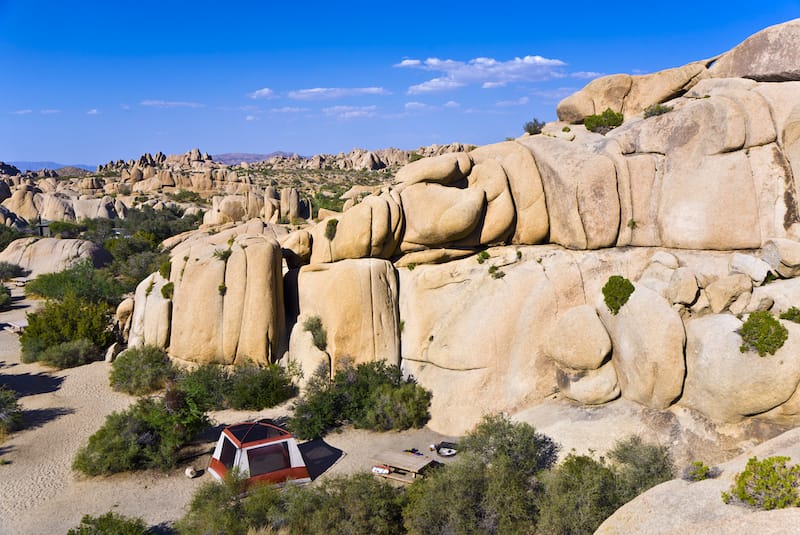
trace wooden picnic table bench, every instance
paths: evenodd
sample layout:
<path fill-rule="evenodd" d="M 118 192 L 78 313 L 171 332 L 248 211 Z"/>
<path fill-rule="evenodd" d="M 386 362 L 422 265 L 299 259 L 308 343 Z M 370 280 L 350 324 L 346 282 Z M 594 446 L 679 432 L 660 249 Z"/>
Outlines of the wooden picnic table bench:
<path fill-rule="evenodd" d="M 373 461 L 376 465 L 385 467 L 389 469 L 389 474 L 373 472 L 379 476 L 407 483 L 411 482 L 418 477 L 423 477 L 422 472 L 435 460 L 425 455 L 419 455 L 406 452 L 386 451 L 380 453 L 373 457 Z"/>

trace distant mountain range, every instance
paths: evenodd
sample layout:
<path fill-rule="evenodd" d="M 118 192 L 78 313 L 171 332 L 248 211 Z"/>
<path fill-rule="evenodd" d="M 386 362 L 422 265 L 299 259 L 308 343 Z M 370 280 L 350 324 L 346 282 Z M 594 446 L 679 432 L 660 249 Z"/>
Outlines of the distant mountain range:
<path fill-rule="evenodd" d="M 16 167 L 23 172 L 27 170 L 34 171 L 45 169 L 55 170 L 67 167 L 73 167 L 83 169 L 89 171 L 95 171 L 97 166 L 82 164 L 65 164 L 48 161 L 6 161 L 5 163 Z"/>
<path fill-rule="evenodd" d="M 246 153 L 225 153 L 212 155 L 212 157 L 215 162 L 222 163 L 229 165 L 233 165 L 245 162 L 249 163 L 267 160 L 268 159 L 274 156 L 282 156 L 287 157 L 292 156 L 293 153 L 282 151 L 277 151 L 266 154 Z"/>

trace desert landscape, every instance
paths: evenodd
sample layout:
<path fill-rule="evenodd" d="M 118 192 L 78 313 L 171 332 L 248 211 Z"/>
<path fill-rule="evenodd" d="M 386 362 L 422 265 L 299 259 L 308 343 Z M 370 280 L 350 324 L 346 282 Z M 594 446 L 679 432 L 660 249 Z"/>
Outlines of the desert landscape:
<path fill-rule="evenodd" d="M 724 52 L 651 73 L 575 75 L 592 80 L 559 99 L 553 121 L 527 121 L 524 134 L 477 145 L 459 142 L 308 155 L 157 151 L 94 166 L 31 170 L 0 163 L 0 535 L 51 533 L 505 533 L 558 534 L 795 532 L 800 515 L 800 219 L 797 178 L 800 174 L 800 18 L 762 28 Z M 247 98 L 308 100 L 391 95 L 384 87 L 318 88 L 279 93 L 265 86 Z M 456 71 L 408 88 L 416 96 L 436 84 L 468 84 Z M 394 69 L 452 69 L 452 63 L 404 58 Z M 327 116 L 371 117 L 377 107 L 324 107 Z M 564 62 L 528 56 L 514 59 L 512 73 L 528 64 L 561 69 Z M 140 107 L 205 109 L 204 103 L 144 100 Z M 486 78 L 482 89 L 502 88 L 519 80 Z M 311 113 L 310 108 L 286 107 L 268 113 Z M 471 66 L 499 68 L 493 60 L 478 57 Z M 265 112 L 247 106 L 249 123 Z M 268 422 L 262 426 L 228 428 L 243 422 Z"/>

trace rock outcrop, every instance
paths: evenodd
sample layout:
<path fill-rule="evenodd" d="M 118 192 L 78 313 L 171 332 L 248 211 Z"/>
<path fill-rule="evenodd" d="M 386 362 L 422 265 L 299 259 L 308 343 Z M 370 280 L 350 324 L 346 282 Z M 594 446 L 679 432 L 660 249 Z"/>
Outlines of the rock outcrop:
<path fill-rule="evenodd" d="M 15 240 L 4 250 L 0 254 L 0 262 L 7 262 L 21 266 L 29 278 L 34 278 L 40 274 L 51 273 L 62 271 L 81 261 L 90 261 L 98 268 L 111 260 L 109 253 L 92 242 L 84 240 L 72 239 L 38 238 L 33 237 Z"/>

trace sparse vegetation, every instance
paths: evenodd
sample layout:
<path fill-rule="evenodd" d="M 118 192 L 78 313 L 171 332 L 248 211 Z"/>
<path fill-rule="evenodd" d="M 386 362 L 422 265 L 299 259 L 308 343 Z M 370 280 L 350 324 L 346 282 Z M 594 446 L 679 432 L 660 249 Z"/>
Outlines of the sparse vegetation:
<path fill-rule="evenodd" d="M 5 311 L 10 309 L 12 304 L 13 300 L 10 289 L 0 283 L 0 311 Z"/>
<path fill-rule="evenodd" d="M 476 259 L 479 264 L 483 264 L 484 262 L 490 258 L 490 256 L 488 252 L 484 250 L 485 251 L 481 251 L 476 255 Z"/>
<path fill-rule="evenodd" d="M 800 465 L 787 465 L 791 458 L 783 456 L 772 456 L 759 461 L 756 457 L 750 458 L 743 472 L 736 475 L 733 486 L 728 491 L 722 493 L 722 500 L 726 503 L 737 501 L 762 509 L 769 510 L 800 506 L 800 495 L 797 490 L 800 486 Z"/>
<path fill-rule="evenodd" d="M 571 128 L 569 126 L 566 126 L 562 127 L 562 132 L 564 132 L 566 133 L 571 131 Z"/>
<path fill-rule="evenodd" d="M 219 295 L 223 297 L 226 295 L 227 291 L 227 286 L 223 283 L 218 286 L 218 291 Z"/>
<path fill-rule="evenodd" d="M 226 400 L 230 407 L 240 410 L 259 410 L 280 404 L 296 394 L 296 390 L 291 383 L 291 379 L 283 368 L 276 364 L 260 367 L 254 364 L 246 364 L 236 366 L 228 379 L 230 390 Z"/>
<path fill-rule="evenodd" d="M 16 264 L 4 261 L 0 263 L 0 280 L 5 281 L 18 277 L 24 276 L 25 272 L 22 267 Z"/>
<path fill-rule="evenodd" d="M 161 292 L 163 298 L 171 300 L 174 295 L 174 282 L 168 282 L 161 287 Z"/>
<path fill-rule="evenodd" d="M 43 274 L 38 276 L 27 284 L 25 290 L 27 295 L 50 299 L 62 300 L 69 294 L 88 302 L 97 303 L 103 302 L 115 307 L 120 301 L 124 289 L 120 284 L 108 271 L 95 269 L 90 260 L 86 260 L 60 272 Z"/>
<path fill-rule="evenodd" d="M 20 427 L 22 423 L 22 411 L 17 399 L 17 393 L 3 385 L 0 385 L 0 443 L 6 435 Z"/>
<path fill-rule="evenodd" d="M 620 505 L 629 501 L 651 487 L 673 478 L 674 466 L 670 455 L 666 447 L 645 443 L 639 436 L 635 435 L 616 443 L 614 448 L 609 453 L 609 458 L 615 463 Z"/>
<path fill-rule="evenodd" d="M 416 152 L 412 152 L 409 157 L 409 163 L 417 161 L 425 157 Z"/>
<path fill-rule="evenodd" d="M 661 115 L 673 110 L 673 107 L 671 106 L 660 104 L 655 104 L 645 108 L 643 112 L 643 117 L 646 119 L 655 116 Z"/>
<path fill-rule="evenodd" d="M 628 300 L 634 289 L 633 284 L 627 279 L 618 275 L 613 275 L 608 279 L 607 283 L 603 286 L 602 291 L 605 303 L 609 310 L 613 315 L 617 315 L 620 309 Z"/>
<path fill-rule="evenodd" d="M 66 535 L 145 535 L 152 533 L 141 518 L 132 518 L 123 516 L 113 512 L 109 512 L 100 516 L 84 515 L 79 525 L 69 530 Z"/>
<path fill-rule="evenodd" d="M 312 335 L 313 342 L 316 348 L 322 351 L 325 351 L 327 347 L 327 332 L 322 324 L 321 318 L 318 316 L 312 316 L 307 318 L 303 324 L 303 329 Z"/>
<path fill-rule="evenodd" d="M 532 135 L 540 134 L 542 130 L 546 123 L 542 121 L 539 121 L 536 117 L 530 121 L 526 122 L 523 126 L 524 131 L 529 134 Z"/>
<path fill-rule="evenodd" d="M 588 131 L 602 134 L 606 134 L 611 130 L 619 126 L 623 123 L 623 115 L 608 108 L 600 114 L 590 115 L 584 118 L 584 124 Z"/>
<path fill-rule="evenodd" d="M 488 272 L 493 279 L 500 279 L 504 277 L 505 273 L 496 266 L 493 265 L 488 268 Z"/>
<path fill-rule="evenodd" d="M 113 389 L 133 395 L 142 395 L 149 394 L 162 389 L 175 377 L 176 371 L 165 352 L 154 346 L 132 347 L 123 352 L 114 360 L 109 377 L 110 384 Z"/>
<path fill-rule="evenodd" d="M 711 478 L 715 478 L 716 472 L 702 461 L 693 461 L 689 467 L 688 466 L 684 473 L 684 479 L 695 482 L 705 480 Z"/>
<path fill-rule="evenodd" d="M 333 241 L 336 235 L 337 228 L 339 220 L 335 219 L 329 219 L 326 224 L 325 229 L 325 233 L 324 233 L 326 240 Z"/>
<path fill-rule="evenodd" d="M 213 253 L 213 257 L 227 263 L 227 262 L 230 257 L 232 253 L 232 249 L 230 247 L 227 249 L 216 249 Z"/>
<path fill-rule="evenodd" d="M 84 339 L 75 339 L 48 348 L 41 353 L 37 360 L 45 364 L 61 369 L 74 367 L 84 365 L 96 360 L 100 360 L 103 356 L 102 351 L 93 344 L 90 340 Z"/>
<path fill-rule="evenodd" d="M 742 338 L 742 344 L 739 349 L 743 353 L 754 349 L 762 358 L 768 354 L 774 355 L 776 351 L 782 347 L 788 337 L 788 330 L 768 311 L 752 312 L 739 331 L 739 333 Z"/>
<path fill-rule="evenodd" d="M 800 323 L 800 309 L 794 306 L 793 306 L 784 312 L 780 314 L 779 318 L 782 319 L 794 322 L 795 323 Z"/>

